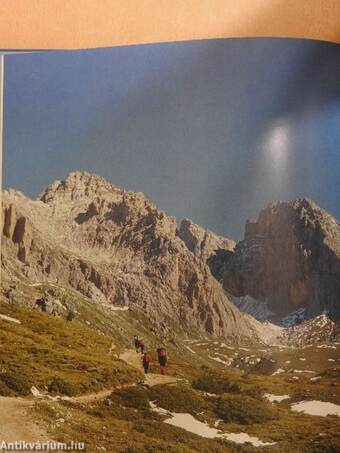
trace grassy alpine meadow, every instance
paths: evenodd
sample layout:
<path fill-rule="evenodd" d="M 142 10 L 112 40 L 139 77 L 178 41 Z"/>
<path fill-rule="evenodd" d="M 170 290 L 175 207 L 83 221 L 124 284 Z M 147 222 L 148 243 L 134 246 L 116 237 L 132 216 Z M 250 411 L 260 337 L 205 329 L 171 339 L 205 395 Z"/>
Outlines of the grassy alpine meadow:
<path fill-rule="evenodd" d="M 35 407 L 35 418 L 44 425 L 55 438 L 61 441 L 77 439 L 85 442 L 90 451 L 97 451 L 98 447 L 105 451 L 111 451 L 135 453 L 164 451 L 177 452 L 253 452 L 257 451 L 274 452 L 336 452 L 339 444 L 339 430 L 340 426 L 338 417 L 319 417 L 300 414 L 292 411 L 287 404 L 272 404 L 262 398 L 261 394 L 250 396 L 246 386 L 236 391 L 219 393 L 215 395 L 195 389 L 191 383 L 181 383 L 174 385 L 161 385 L 150 388 L 134 387 L 114 391 L 109 397 L 102 401 L 89 404 L 39 401 Z M 164 422 L 169 416 L 156 413 L 150 409 L 150 402 L 173 413 L 188 413 L 213 428 L 219 419 L 218 428 L 221 432 L 246 433 L 272 445 L 259 448 L 248 444 L 238 444 L 222 439 L 208 439 L 191 433 L 184 429 L 170 425 Z"/>
<path fill-rule="evenodd" d="M 132 335 L 142 332 L 148 350 L 152 356 L 151 373 L 159 373 L 155 350 L 160 340 L 153 327 L 146 330 L 146 321 L 141 310 L 112 311 L 109 307 L 92 304 L 77 294 L 58 289 L 57 297 L 64 305 L 76 313 L 75 319 L 69 321 L 61 316 L 53 316 L 12 303 L 0 302 L 0 313 L 21 323 L 0 319 L 0 395 L 5 396 L 29 396 L 33 385 L 44 395 L 59 395 L 75 397 L 68 401 L 58 401 L 45 398 L 35 399 L 33 414 L 35 420 L 53 439 L 64 442 L 75 440 L 86 442 L 88 452 L 104 451 L 134 453 L 167 451 L 176 453 L 185 452 L 298 452 L 309 453 L 336 452 L 339 444 L 340 421 L 338 416 L 315 416 L 293 411 L 290 406 L 296 402 L 313 400 L 340 404 L 339 355 L 337 343 L 298 348 L 269 347 L 262 344 L 246 345 L 198 334 L 191 336 L 175 331 L 166 341 L 169 357 L 167 374 L 178 380 L 169 384 L 148 385 L 139 383 L 143 378 L 142 372 L 119 359 L 122 352 L 132 348 Z M 178 413 L 188 416 L 219 434 L 247 435 L 263 443 L 258 447 L 251 442 L 239 443 L 223 438 L 210 438 L 188 431 L 188 427 L 174 426 L 167 422 Z M 86 397 L 103 389 L 111 389 L 111 394 L 98 400 Z M 285 396 L 280 402 L 270 401 L 269 396 Z M 52 288 L 43 288 L 43 294 Z"/>
<path fill-rule="evenodd" d="M 68 321 L 45 314 L 35 310 L 30 310 L 0 301 L 0 312 L 21 322 L 20 324 L 0 319 L 0 394 L 5 396 L 20 395 L 28 395 L 32 386 L 36 387 L 41 391 L 47 391 L 52 394 L 60 394 L 71 396 L 100 390 L 104 388 L 110 388 L 119 384 L 136 382 L 140 377 L 138 371 L 119 360 L 116 355 L 111 354 L 110 350 L 113 340 L 110 336 L 99 333 L 95 330 L 77 321 Z"/>

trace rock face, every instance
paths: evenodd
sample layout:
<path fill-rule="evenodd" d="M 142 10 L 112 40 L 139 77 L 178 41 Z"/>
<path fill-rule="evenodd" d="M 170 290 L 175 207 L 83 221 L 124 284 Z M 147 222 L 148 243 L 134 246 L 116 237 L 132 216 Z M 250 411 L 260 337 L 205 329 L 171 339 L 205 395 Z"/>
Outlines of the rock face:
<path fill-rule="evenodd" d="M 233 240 L 222 237 L 193 223 L 190 219 L 183 219 L 178 232 L 179 237 L 183 240 L 189 250 L 198 258 L 208 264 L 213 275 L 219 280 L 222 276 L 221 272 L 223 264 L 226 259 L 234 249 L 236 244 Z"/>
<path fill-rule="evenodd" d="M 285 344 L 302 347 L 311 344 L 330 342 L 339 339 L 339 332 L 336 324 L 324 314 L 323 314 L 311 319 L 307 320 L 300 324 L 284 329 L 280 339 Z"/>
<path fill-rule="evenodd" d="M 233 254 L 228 256 L 224 263 L 223 276 L 223 286 L 228 293 L 238 297 L 248 295 L 260 301 L 266 302 L 267 308 L 277 315 L 284 316 L 301 308 L 305 308 L 306 317 L 317 316 L 325 311 L 336 320 L 340 315 L 340 225 L 334 218 L 309 199 L 300 199 L 288 203 L 278 202 L 270 205 L 262 211 L 256 221 L 247 222 L 245 232 L 244 240 L 238 243 Z"/>
<path fill-rule="evenodd" d="M 31 286 L 36 283 L 47 282 L 64 287 L 71 287 L 97 302 L 131 306 L 136 304 L 143 309 L 148 317 L 165 331 L 179 326 L 223 336 L 246 337 L 256 337 L 260 331 L 259 324 L 254 319 L 239 312 L 224 294 L 220 284 L 213 278 L 207 265 L 188 250 L 182 239 L 178 237 L 175 219 L 158 210 L 142 193 L 130 192 L 113 186 L 100 177 L 86 173 L 74 172 L 64 181 L 56 181 L 44 191 L 36 202 L 13 190 L 3 192 L 3 219 L 2 258 L 3 295 L 10 284 L 19 281 Z M 214 246 L 205 245 L 204 249 L 207 257 Z"/>

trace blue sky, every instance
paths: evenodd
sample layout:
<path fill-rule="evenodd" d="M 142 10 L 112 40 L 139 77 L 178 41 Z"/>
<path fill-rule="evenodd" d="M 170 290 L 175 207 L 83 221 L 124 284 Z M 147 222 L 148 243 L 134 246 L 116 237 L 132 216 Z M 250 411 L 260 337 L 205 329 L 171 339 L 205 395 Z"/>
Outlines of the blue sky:
<path fill-rule="evenodd" d="M 143 192 L 161 208 L 179 220 L 186 217 L 221 234 L 238 239 L 242 237 L 245 220 L 255 216 L 271 200 L 288 200 L 307 195 L 339 219 L 340 211 L 340 46 L 323 42 L 289 39 L 227 39 L 124 47 L 75 52 L 52 52 L 5 56 L 4 187 L 15 187 L 33 198 L 55 179 L 62 179 L 73 170 L 85 170 L 99 174 L 118 186 Z"/>

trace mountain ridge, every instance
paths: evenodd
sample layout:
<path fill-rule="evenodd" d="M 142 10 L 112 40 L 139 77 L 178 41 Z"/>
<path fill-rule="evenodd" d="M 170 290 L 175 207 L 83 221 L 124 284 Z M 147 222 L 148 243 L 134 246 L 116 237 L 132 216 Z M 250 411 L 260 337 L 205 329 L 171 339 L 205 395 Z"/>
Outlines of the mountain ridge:
<path fill-rule="evenodd" d="M 70 287 L 98 302 L 122 305 L 136 304 L 145 310 L 150 320 L 166 333 L 177 326 L 194 329 L 225 337 L 231 336 L 249 338 L 259 336 L 262 328 L 257 321 L 239 312 L 225 296 L 219 283 L 213 278 L 207 265 L 190 253 L 182 240 L 178 237 L 176 221 L 157 208 L 141 192 L 130 192 L 114 186 L 101 177 L 82 172 L 73 172 L 63 181 L 55 181 L 35 200 L 31 200 L 18 192 L 6 190 L 3 194 L 3 248 L 2 273 L 4 277 L 4 294 L 15 279 L 31 283 L 47 281 Z"/>
<path fill-rule="evenodd" d="M 292 312 L 300 313 L 293 323 L 301 321 L 324 313 L 327 306 L 311 301 L 312 308 L 287 303 L 287 285 L 299 280 L 302 271 L 313 274 L 311 263 L 337 267 L 339 263 L 338 257 L 326 265 L 322 260 L 330 256 L 323 250 L 316 262 L 313 255 L 321 248 L 335 248 L 335 254 L 340 253 L 338 231 L 339 225 L 334 218 L 311 200 L 303 198 L 287 202 L 273 202 L 260 212 L 257 220 L 247 222 L 244 239 L 237 243 L 196 225 L 189 219 L 184 219 L 178 228 L 176 220 L 155 206 L 143 193 L 130 191 L 113 185 L 100 176 L 80 171 L 70 173 L 65 180 L 52 182 L 34 201 L 14 189 L 3 191 L 3 227 L 2 294 L 15 293 L 19 282 L 31 285 L 47 282 L 74 289 L 95 302 L 123 306 L 137 305 L 144 310 L 152 323 L 166 334 L 178 328 L 191 329 L 219 336 L 267 341 L 278 336 L 286 338 L 277 327 L 256 321 L 249 313 L 262 321 L 277 321 L 281 316 L 292 317 Z M 332 304 L 336 306 L 337 285 L 335 280 L 335 287 L 329 292 Z M 295 285 L 291 294 L 305 294 L 299 285 Z M 285 295 L 276 301 L 276 288 Z M 286 310 L 277 310 L 277 304 L 287 304 Z M 309 291 L 315 292 L 314 286 L 308 286 Z"/>

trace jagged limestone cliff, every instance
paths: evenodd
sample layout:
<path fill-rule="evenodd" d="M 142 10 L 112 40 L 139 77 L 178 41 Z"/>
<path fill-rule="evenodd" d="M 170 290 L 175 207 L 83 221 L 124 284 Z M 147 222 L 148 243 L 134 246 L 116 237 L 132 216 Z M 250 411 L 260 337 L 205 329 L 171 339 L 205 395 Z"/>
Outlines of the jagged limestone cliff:
<path fill-rule="evenodd" d="M 73 288 L 91 298 L 94 302 L 127 305 L 136 304 L 143 309 L 151 321 L 165 330 L 174 327 L 197 329 L 216 335 L 255 338 L 261 331 L 259 324 L 252 318 L 243 314 L 227 299 L 220 284 L 213 278 L 207 265 L 191 253 L 177 234 L 176 220 L 158 209 L 141 193 L 130 192 L 113 186 L 102 178 L 86 173 L 76 172 L 70 174 L 65 181 L 56 181 L 41 194 L 38 200 L 34 201 L 15 191 L 3 191 L 3 258 L 2 262 L 3 294 L 19 279 L 32 283 L 46 281 Z"/>
<path fill-rule="evenodd" d="M 305 317 L 312 317 L 327 311 L 332 318 L 337 319 L 340 315 L 340 225 L 332 216 L 308 199 L 300 199 L 290 202 L 278 202 L 270 205 L 262 211 L 256 221 L 247 222 L 244 239 L 236 245 L 235 252 L 229 255 L 224 262 L 223 277 L 223 285 L 226 291 L 235 296 L 250 296 L 260 301 L 265 301 L 269 310 L 276 314 L 283 316 L 300 308 L 305 308 Z"/>

